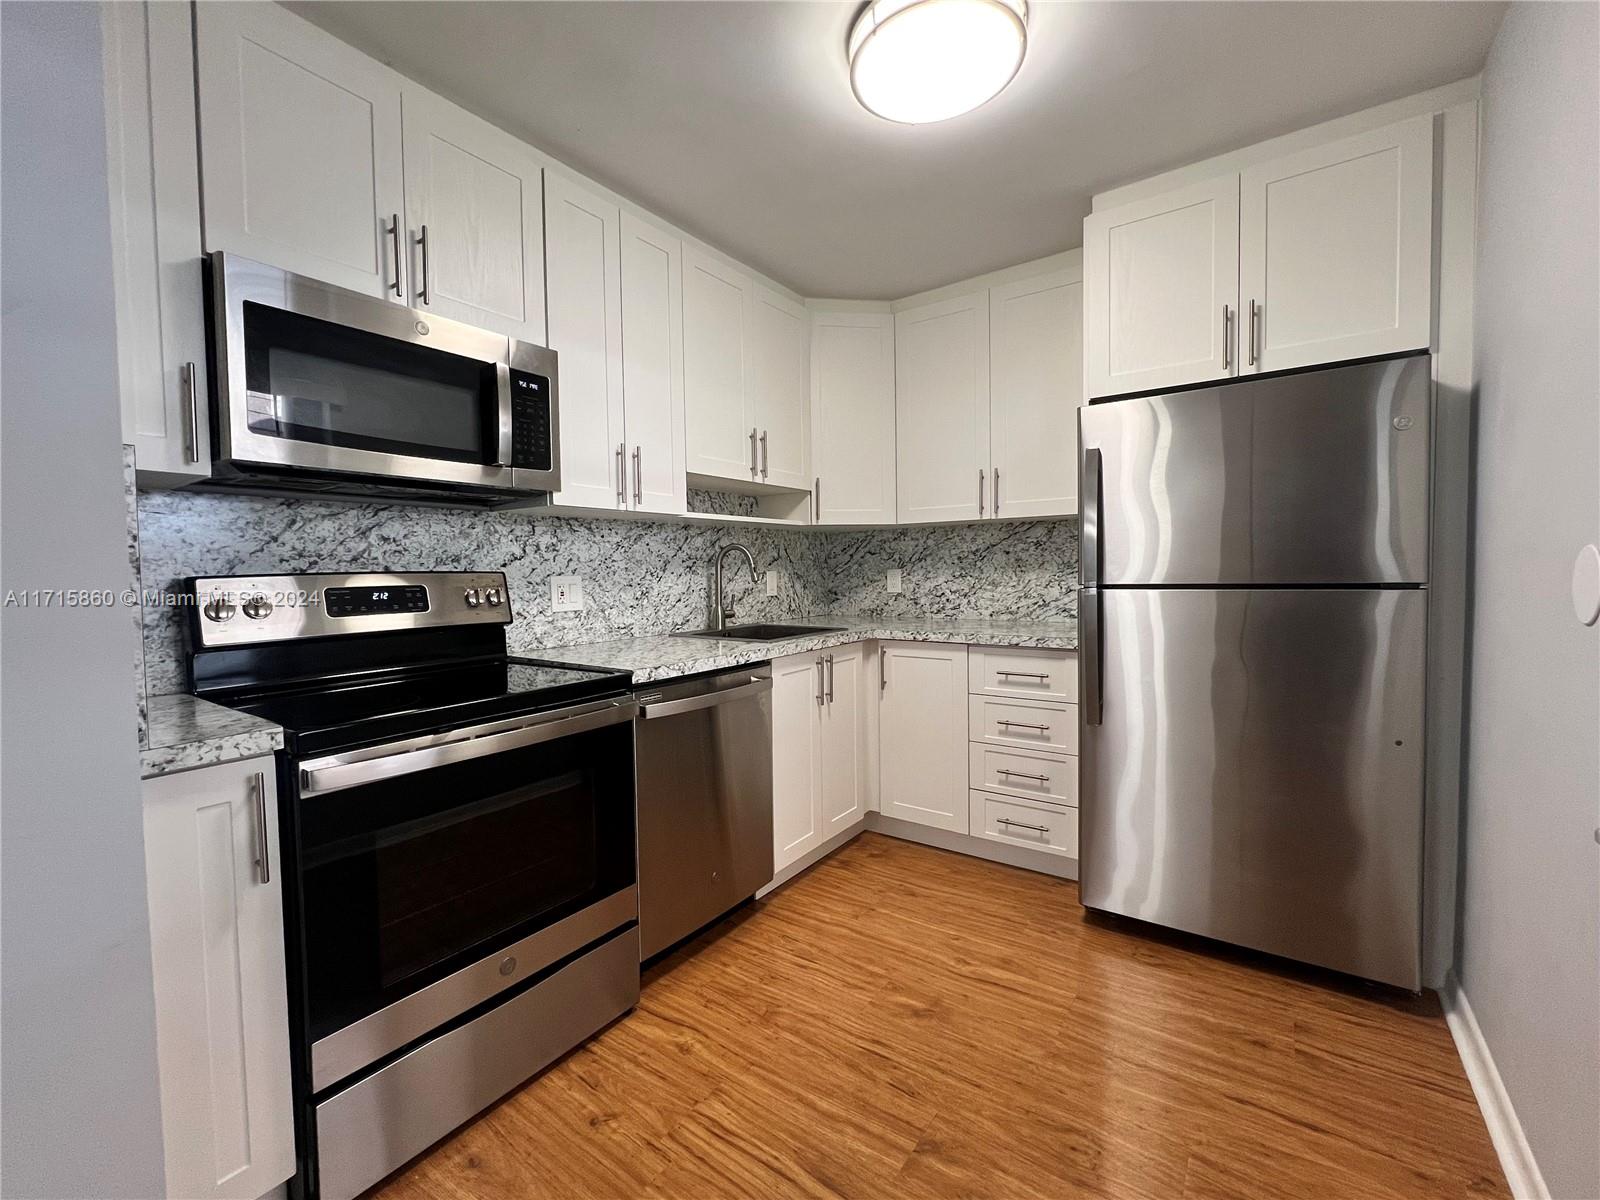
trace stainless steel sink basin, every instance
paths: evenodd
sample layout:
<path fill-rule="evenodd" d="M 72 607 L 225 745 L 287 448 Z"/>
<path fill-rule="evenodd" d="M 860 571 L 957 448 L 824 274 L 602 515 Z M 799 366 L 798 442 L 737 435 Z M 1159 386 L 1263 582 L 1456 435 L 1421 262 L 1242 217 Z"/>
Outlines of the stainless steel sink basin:
<path fill-rule="evenodd" d="M 681 632 L 678 636 L 737 641 L 775 641 L 800 636 L 843 631 L 843 627 L 825 627 L 802 625 L 760 623 L 729 626 L 722 631 L 711 630 L 689 631 Z"/>

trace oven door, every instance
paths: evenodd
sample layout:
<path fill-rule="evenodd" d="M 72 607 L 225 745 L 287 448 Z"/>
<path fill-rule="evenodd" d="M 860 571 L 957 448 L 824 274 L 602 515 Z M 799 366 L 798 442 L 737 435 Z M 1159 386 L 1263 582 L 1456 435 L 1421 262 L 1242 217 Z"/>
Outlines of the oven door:
<path fill-rule="evenodd" d="M 211 258 L 213 377 L 217 382 L 217 457 L 234 473 L 304 471 L 505 492 L 552 490 L 560 483 L 555 461 L 555 355 L 548 350 L 219 252 Z"/>
<path fill-rule="evenodd" d="M 313 1092 L 321 1091 L 637 920 L 633 702 L 625 699 L 598 702 L 466 730 L 302 762 L 297 771 L 296 818 L 303 963 Z"/>

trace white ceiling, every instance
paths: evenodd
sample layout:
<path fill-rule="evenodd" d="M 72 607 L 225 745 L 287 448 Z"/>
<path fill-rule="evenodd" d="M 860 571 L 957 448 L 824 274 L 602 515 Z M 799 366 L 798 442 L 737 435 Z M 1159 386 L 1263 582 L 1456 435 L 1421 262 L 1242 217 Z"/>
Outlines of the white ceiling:
<path fill-rule="evenodd" d="M 1035 4 L 1028 57 L 1012 86 L 983 109 L 941 124 L 908 128 L 875 118 L 855 104 L 842 50 L 857 4 L 846 0 L 710 0 L 706 2 L 483 2 L 479 0 L 303 0 L 288 7 L 804 295 L 889 299 L 1081 244 L 1080 224 L 1096 191 L 1473 74 L 1480 68 L 1505 5 L 1461 2 L 1116 2 Z"/>

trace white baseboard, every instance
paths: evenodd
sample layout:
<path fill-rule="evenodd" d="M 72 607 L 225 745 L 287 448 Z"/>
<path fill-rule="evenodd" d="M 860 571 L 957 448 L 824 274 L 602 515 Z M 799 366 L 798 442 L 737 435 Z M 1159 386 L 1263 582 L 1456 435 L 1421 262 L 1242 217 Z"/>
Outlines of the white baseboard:
<path fill-rule="evenodd" d="M 1518 1200 L 1551 1200 L 1549 1192 L 1471 1006 L 1455 974 L 1451 971 L 1440 993 L 1445 1017 L 1513 1196 Z"/>
<path fill-rule="evenodd" d="M 832 837 L 811 851 L 776 872 L 772 881 L 756 893 L 757 899 L 766 896 L 856 838 L 866 827 L 867 822 L 863 819 Z"/>
<path fill-rule="evenodd" d="M 934 847 L 1071 880 L 1078 879 L 1078 861 L 1024 846 L 1009 846 L 978 837 L 939 829 L 900 819 L 886 816 L 880 812 L 868 812 L 865 827 L 872 831 Z"/>

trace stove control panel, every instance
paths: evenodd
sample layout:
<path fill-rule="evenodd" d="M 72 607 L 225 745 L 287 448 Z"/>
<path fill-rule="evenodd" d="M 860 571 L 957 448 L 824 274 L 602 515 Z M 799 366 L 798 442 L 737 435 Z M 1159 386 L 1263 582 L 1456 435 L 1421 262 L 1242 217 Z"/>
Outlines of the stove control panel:
<path fill-rule="evenodd" d="M 273 576 L 200 577 L 189 581 L 185 597 L 194 615 L 191 625 L 197 648 L 208 648 L 364 633 L 408 631 L 456 625 L 505 625 L 512 620 L 505 577 L 501 572 L 418 572 L 414 573 L 313 574 Z"/>

